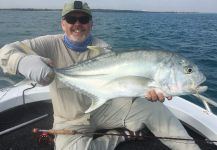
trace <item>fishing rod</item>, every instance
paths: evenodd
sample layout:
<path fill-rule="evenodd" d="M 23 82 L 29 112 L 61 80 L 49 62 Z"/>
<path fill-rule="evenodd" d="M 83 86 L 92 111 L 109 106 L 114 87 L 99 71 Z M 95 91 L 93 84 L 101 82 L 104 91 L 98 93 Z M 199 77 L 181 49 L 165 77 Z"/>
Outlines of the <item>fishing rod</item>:
<path fill-rule="evenodd" d="M 210 143 L 216 143 L 217 141 L 217 140 L 213 140 L 205 139 L 206 140 L 198 139 L 181 138 L 171 137 L 167 137 L 153 136 L 137 135 L 129 135 L 118 133 L 110 133 L 94 132 L 81 132 L 74 130 L 65 130 L 67 129 L 59 130 L 51 129 L 47 130 L 35 128 L 31 131 L 36 134 L 37 133 L 45 134 L 56 135 L 60 134 L 65 135 L 70 135 L 81 134 L 88 135 L 86 134 L 103 135 L 109 135 L 131 137 L 134 139 L 137 138 L 151 139 L 155 139 L 170 140 L 187 141 L 203 142 Z"/>

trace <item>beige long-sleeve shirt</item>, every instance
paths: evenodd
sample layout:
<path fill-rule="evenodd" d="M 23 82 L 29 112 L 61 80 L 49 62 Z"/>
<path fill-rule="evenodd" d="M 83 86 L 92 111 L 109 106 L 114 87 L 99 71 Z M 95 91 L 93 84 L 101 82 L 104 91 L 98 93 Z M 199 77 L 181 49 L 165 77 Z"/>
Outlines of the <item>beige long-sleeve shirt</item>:
<path fill-rule="evenodd" d="M 49 58 L 54 62 L 54 67 L 61 68 L 66 67 L 81 61 L 91 58 L 100 54 L 104 52 L 103 50 L 88 50 L 82 53 L 74 51 L 68 48 L 64 44 L 63 40 L 64 34 L 57 35 L 49 35 L 36 38 L 32 39 L 25 40 L 21 42 L 17 42 L 6 45 L 0 49 L 0 65 L 3 69 L 3 71 L 12 74 L 16 74 L 19 60 L 26 55 L 25 52 L 28 49 L 23 47 L 23 44 L 35 53 L 43 57 Z M 74 125 L 80 125 L 89 124 L 89 120 L 90 114 L 84 114 L 84 111 L 91 105 L 91 100 L 87 97 L 83 95 L 76 92 L 62 84 L 55 78 L 53 82 L 49 85 L 52 101 L 54 112 L 54 119 L 55 123 L 64 123 L 67 127 L 67 124 Z M 91 45 L 99 47 L 108 47 L 109 45 L 103 41 L 95 38 L 94 39 Z M 31 54 L 30 50 L 28 53 Z"/>

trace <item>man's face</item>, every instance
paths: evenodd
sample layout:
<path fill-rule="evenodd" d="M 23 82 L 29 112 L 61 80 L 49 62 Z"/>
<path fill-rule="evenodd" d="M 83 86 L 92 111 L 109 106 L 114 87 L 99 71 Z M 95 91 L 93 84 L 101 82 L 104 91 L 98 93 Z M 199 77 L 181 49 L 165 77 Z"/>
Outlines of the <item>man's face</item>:
<path fill-rule="evenodd" d="M 87 22 L 88 18 L 88 15 L 84 13 L 80 12 L 73 12 L 69 14 L 67 14 L 67 15 L 64 20 L 63 18 L 61 22 L 62 28 L 63 30 L 70 40 L 76 43 L 80 43 L 84 41 L 87 37 L 90 32 L 92 27 L 92 23 L 91 18 L 89 22 Z M 80 18 L 81 20 L 80 22 L 79 19 L 76 18 Z"/>

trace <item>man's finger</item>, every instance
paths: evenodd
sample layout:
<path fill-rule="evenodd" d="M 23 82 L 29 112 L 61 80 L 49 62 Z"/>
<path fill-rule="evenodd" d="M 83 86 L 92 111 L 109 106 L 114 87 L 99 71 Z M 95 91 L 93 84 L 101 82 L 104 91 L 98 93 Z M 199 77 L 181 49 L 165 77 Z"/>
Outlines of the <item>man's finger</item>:
<path fill-rule="evenodd" d="M 156 96 L 158 96 L 158 100 L 161 102 L 164 102 L 165 98 L 163 94 L 161 93 L 160 93 Z"/>
<path fill-rule="evenodd" d="M 167 100 L 172 100 L 172 96 L 169 96 L 165 98 L 169 99 Z"/>
<path fill-rule="evenodd" d="M 154 90 L 152 90 L 148 93 L 151 95 L 151 101 L 157 101 L 158 100 L 158 96 Z"/>

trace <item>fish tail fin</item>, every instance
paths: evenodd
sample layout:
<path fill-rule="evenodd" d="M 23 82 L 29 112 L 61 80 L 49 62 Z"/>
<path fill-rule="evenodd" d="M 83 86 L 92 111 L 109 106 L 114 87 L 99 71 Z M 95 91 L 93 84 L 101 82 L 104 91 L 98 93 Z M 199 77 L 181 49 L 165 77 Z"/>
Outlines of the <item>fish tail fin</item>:
<path fill-rule="evenodd" d="M 106 103 L 107 100 L 105 99 L 94 99 L 93 101 L 92 99 L 92 104 L 91 105 L 85 112 L 85 113 L 89 113 L 89 112 L 93 111 L 101 106 L 105 103 Z"/>

